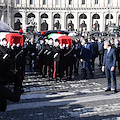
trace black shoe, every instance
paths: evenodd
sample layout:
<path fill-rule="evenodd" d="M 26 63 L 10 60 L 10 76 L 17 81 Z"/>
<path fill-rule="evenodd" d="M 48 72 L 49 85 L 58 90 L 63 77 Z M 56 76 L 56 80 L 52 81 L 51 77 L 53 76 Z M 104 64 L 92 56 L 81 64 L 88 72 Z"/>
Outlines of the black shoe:
<path fill-rule="evenodd" d="M 1 112 L 5 112 L 5 111 L 7 107 L 7 100 L 1 97 L 0 98 L 0 110 Z"/>
<path fill-rule="evenodd" d="M 111 91 L 111 89 L 106 89 L 105 92 Z"/>
<path fill-rule="evenodd" d="M 119 91 L 115 90 L 114 89 L 114 93 L 117 93 Z"/>

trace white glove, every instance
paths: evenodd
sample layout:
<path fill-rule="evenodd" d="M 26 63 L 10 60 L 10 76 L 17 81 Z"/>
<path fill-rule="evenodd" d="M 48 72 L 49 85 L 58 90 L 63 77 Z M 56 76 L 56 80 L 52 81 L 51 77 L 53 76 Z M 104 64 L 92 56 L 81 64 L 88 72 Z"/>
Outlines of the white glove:
<path fill-rule="evenodd" d="M 76 54 L 74 54 L 74 57 L 76 57 Z"/>
<path fill-rule="evenodd" d="M 36 54 L 34 53 L 30 54 L 33 56 Z"/>
<path fill-rule="evenodd" d="M 9 54 L 5 54 L 3 57 L 3 59 L 7 59 L 6 58 L 8 55 Z"/>
<path fill-rule="evenodd" d="M 45 54 L 49 51 L 47 50 L 43 53 Z"/>
<path fill-rule="evenodd" d="M 54 56 L 55 59 L 58 55 L 58 54 L 57 52 Z"/>

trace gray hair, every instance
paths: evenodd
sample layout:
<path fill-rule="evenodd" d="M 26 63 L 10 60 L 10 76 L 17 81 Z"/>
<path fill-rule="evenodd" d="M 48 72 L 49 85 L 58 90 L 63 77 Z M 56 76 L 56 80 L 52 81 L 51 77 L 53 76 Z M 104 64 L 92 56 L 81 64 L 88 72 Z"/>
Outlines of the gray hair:
<path fill-rule="evenodd" d="M 105 40 L 104 43 L 105 45 L 106 43 L 109 47 L 111 44 L 109 40 Z"/>

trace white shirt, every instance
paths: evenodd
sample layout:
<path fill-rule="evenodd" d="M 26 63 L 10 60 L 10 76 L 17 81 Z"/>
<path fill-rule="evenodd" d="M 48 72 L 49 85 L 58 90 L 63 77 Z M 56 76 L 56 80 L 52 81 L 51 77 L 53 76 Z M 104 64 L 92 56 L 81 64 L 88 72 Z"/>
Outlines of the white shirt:
<path fill-rule="evenodd" d="M 107 50 L 108 50 L 107 53 L 108 54 L 110 52 L 111 48 L 110 46 Z"/>

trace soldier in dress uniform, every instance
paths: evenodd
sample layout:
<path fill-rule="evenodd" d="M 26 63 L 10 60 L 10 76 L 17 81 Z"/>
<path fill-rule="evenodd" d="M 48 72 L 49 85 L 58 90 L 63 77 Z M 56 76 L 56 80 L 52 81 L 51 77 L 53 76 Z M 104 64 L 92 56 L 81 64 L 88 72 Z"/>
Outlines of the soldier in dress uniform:
<path fill-rule="evenodd" d="M 0 67 L 1 65 L 0 70 L 0 92 L 1 90 L 0 95 L 0 111 L 4 112 L 6 109 L 7 104 L 7 100 L 15 102 L 18 102 L 20 99 L 20 95 L 24 92 L 21 90 L 21 86 L 22 82 L 19 75 L 16 72 L 14 68 L 14 60 L 12 60 L 10 56 L 11 56 L 10 51 L 12 50 L 7 49 L 7 41 L 4 39 L 1 46 L 0 47 Z M 8 89 L 5 85 L 10 84 L 10 83 L 14 83 L 14 90 L 12 91 Z"/>
<path fill-rule="evenodd" d="M 64 76 L 66 76 L 68 80 L 72 80 L 73 64 L 74 62 L 74 47 L 75 49 L 74 44 L 71 48 L 69 45 L 70 44 L 66 44 L 64 56 L 64 60 L 65 70 L 64 70 L 66 75 Z"/>
<path fill-rule="evenodd" d="M 44 39 L 45 43 L 43 45 L 44 56 L 43 59 L 43 67 L 42 71 L 43 75 L 42 77 L 46 77 L 47 75 L 47 66 L 48 62 L 47 55 L 49 46 L 48 43 L 48 38 L 46 36 Z"/>
<path fill-rule="evenodd" d="M 56 39 L 54 45 L 53 50 L 52 48 L 53 54 L 54 67 L 53 78 L 54 79 L 57 81 L 58 80 L 57 77 L 60 77 L 61 80 L 60 73 L 60 67 L 63 67 L 59 65 L 61 64 L 59 63 L 60 61 L 60 57 L 61 53 L 59 41 L 60 40 Z"/>
<path fill-rule="evenodd" d="M 48 49 L 47 56 L 47 76 L 50 80 L 50 77 L 52 77 L 52 73 L 53 63 L 53 50 L 52 52 L 53 45 L 53 39 L 50 38 L 48 41 L 47 51 Z"/>
<path fill-rule="evenodd" d="M 45 45 L 43 38 L 38 39 L 40 40 L 40 50 L 38 51 L 39 61 L 39 70 L 41 76 L 42 74 L 43 65 L 44 57 L 44 43 Z"/>

